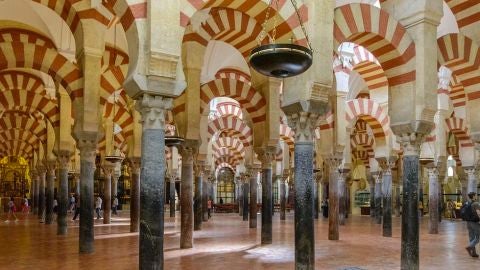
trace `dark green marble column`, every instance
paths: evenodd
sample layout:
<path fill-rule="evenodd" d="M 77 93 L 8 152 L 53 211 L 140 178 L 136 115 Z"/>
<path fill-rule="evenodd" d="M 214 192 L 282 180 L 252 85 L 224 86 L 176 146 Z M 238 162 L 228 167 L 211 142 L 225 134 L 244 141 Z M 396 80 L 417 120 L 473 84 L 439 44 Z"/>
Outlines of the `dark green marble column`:
<path fill-rule="evenodd" d="M 438 171 L 436 167 L 428 167 L 429 183 L 429 234 L 438 234 L 439 220 L 439 215 L 440 215 L 438 206 L 439 202 L 439 194 L 438 189 L 439 191 Z"/>
<path fill-rule="evenodd" d="M 170 179 L 169 199 L 169 207 L 170 217 L 175 217 L 175 213 L 176 195 L 175 182 L 175 178 L 173 175 Z"/>
<path fill-rule="evenodd" d="M 315 255 L 314 217 L 313 219 L 314 195 L 313 166 L 313 141 L 304 141 L 300 142 L 295 142 L 294 152 L 295 174 L 295 223 L 295 269 L 314 269 Z"/>
<path fill-rule="evenodd" d="M 137 157 L 132 157 L 134 158 L 130 158 L 132 175 L 131 178 L 131 190 L 130 213 L 130 232 L 139 232 L 140 208 L 140 174 L 141 158 Z"/>
<path fill-rule="evenodd" d="M 70 162 L 71 152 L 67 151 L 59 151 L 57 154 L 58 160 L 60 165 L 59 170 L 59 180 L 58 193 L 57 191 L 58 197 L 58 206 L 57 229 L 57 235 L 67 235 L 67 215 L 69 204 L 68 181 L 68 174 L 69 166 Z"/>
<path fill-rule="evenodd" d="M 54 217 L 53 206 L 54 195 L 55 167 L 55 161 L 48 161 L 47 164 L 47 169 L 46 190 L 45 194 L 46 200 L 46 215 L 45 224 L 52 224 L 53 222 Z"/>
<path fill-rule="evenodd" d="M 383 177 L 382 182 L 383 208 L 383 220 L 382 224 L 383 230 L 383 236 L 388 237 L 392 237 L 392 177 L 391 168 L 392 164 L 385 166 L 382 173 Z"/>
<path fill-rule="evenodd" d="M 250 191 L 249 220 L 249 228 L 257 228 L 257 192 L 258 188 L 257 179 L 259 169 L 252 168 L 249 170 L 250 182 L 250 186 L 249 184 Z"/>
<path fill-rule="evenodd" d="M 244 221 L 248 221 L 249 215 L 249 195 L 248 197 L 249 191 L 249 185 L 248 180 L 249 182 L 249 177 L 247 176 L 243 176 L 242 179 L 244 181 L 243 184 L 242 189 L 243 187 L 243 208 L 242 206 L 243 212 L 242 211 L 243 216 L 242 218 L 243 220 Z"/>
<path fill-rule="evenodd" d="M 279 192 L 280 190 L 280 220 L 285 220 L 286 218 L 286 190 L 287 186 L 286 181 L 287 177 L 283 175 L 280 181 Z"/>
<path fill-rule="evenodd" d="M 274 159 L 274 155 L 275 151 L 270 151 L 266 150 L 261 153 L 262 169 L 262 198 L 261 237 L 261 244 L 263 245 L 272 243 L 272 206 L 273 202 L 272 193 L 272 160 Z"/>
<path fill-rule="evenodd" d="M 419 188 L 419 158 L 418 153 L 416 155 L 410 152 L 410 155 L 404 154 L 403 161 L 403 202 L 401 246 L 401 269 L 406 270 L 415 270 L 419 269 L 419 216 L 418 212 Z"/>
<path fill-rule="evenodd" d="M 375 207 L 375 222 L 378 224 L 382 224 L 382 181 L 381 174 L 382 173 L 378 172 L 374 174 L 375 184 L 375 191 L 374 195 Z"/>
<path fill-rule="evenodd" d="M 195 177 L 195 181 L 194 202 L 194 230 L 201 230 L 202 226 L 202 204 L 203 182 L 203 172 L 197 172 L 197 176 Z"/>
<path fill-rule="evenodd" d="M 38 170 L 37 171 L 39 175 L 39 199 L 38 208 L 39 206 L 38 213 L 38 217 L 41 223 L 45 221 L 45 210 L 46 205 L 45 196 L 45 188 L 46 174 L 46 170 L 44 166 L 39 166 Z"/>
<path fill-rule="evenodd" d="M 204 179 L 203 177 L 203 181 L 202 186 L 203 184 L 202 191 L 202 221 L 204 222 L 208 221 L 208 199 L 209 181 L 207 180 L 208 176 L 208 175 L 206 172 Z"/>

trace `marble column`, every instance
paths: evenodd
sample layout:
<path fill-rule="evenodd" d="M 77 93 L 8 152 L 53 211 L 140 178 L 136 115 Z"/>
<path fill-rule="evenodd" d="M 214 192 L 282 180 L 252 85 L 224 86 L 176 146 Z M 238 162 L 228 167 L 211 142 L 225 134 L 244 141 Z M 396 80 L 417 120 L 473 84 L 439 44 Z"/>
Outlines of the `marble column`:
<path fill-rule="evenodd" d="M 257 191 L 258 189 L 257 180 L 259 169 L 255 165 L 248 167 L 247 166 L 248 174 L 250 177 L 250 186 L 249 184 L 250 191 L 249 222 L 249 228 L 257 228 Z"/>
<path fill-rule="evenodd" d="M 237 191 L 237 200 L 238 210 L 239 216 L 243 216 L 243 190 L 242 186 L 243 184 L 239 177 L 238 177 L 235 182 L 235 184 Z"/>
<path fill-rule="evenodd" d="M 57 195 L 58 199 L 58 205 L 57 228 L 57 235 L 67 235 L 67 216 L 69 204 L 68 178 L 68 174 L 70 159 L 72 152 L 63 150 L 65 151 L 58 151 L 57 155 L 59 166 L 59 182 Z"/>
<path fill-rule="evenodd" d="M 203 222 L 207 222 L 208 220 L 208 203 L 209 195 L 208 197 L 209 186 L 209 182 L 207 179 L 209 174 L 209 170 L 205 170 L 205 178 L 204 176 L 203 181 L 202 186 L 203 184 L 202 193 L 202 220 Z"/>
<path fill-rule="evenodd" d="M 118 181 L 120 176 L 117 171 L 117 173 L 116 174 L 115 169 L 116 165 L 115 164 L 113 170 L 112 168 L 111 181 L 111 197 L 112 199 L 116 197 L 117 197 L 118 193 Z"/>
<path fill-rule="evenodd" d="M 79 195 L 80 195 L 80 175 L 79 173 L 75 173 L 74 176 L 75 186 L 76 190 L 76 194 Z"/>
<path fill-rule="evenodd" d="M 467 176 L 467 190 L 466 194 L 473 192 L 477 193 L 477 180 L 475 167 L 471 166 L 473 167 L 464 167 L 465 172 Z"/>
<path fill-rule="evenodd" d="M 97 138 L 98 134 L 94 133 L 85 136 L 85 138 L 77 138 L 77 146 L 80 151 L 80 204 L 79 239 L 79 249 L 80 253 L 94 253 L 94 175 L 96 167 L 95 164 L 96 154 Z"/>
<path fill-rule="evenodd" d="M 374 176 L 375 184 L 375 191 L 374 195 L 375 207 L 375 220 L 376 224 L 382 224 L 382 181 L 381 172 L 375 172 L 377 173 L 372 173 L 373 178 Z"/>
<path fill-rule="evenodd" d="M 170 212 L 170 217 L 175 217 L 176 195 L 175 197 L 176 193 L 175 184 L 176 176 L 172 176 L 171 178 L 170 176 L 170 188 L 169 192 Z"/>
<path fill-rule="evenodd" d="M 243 218 L 242 216 L 243 221 L 248 221 L 249 213 L 249 209 L 248 211 L 249 205 L 249 195 L 248 197 L 249 191 L 249 176 L 245 174 L 245 175 L 242 176 L 243 186 L 242 185 L 243 191 L 242 190 L 243 196 Z"/>
<path fill-rule="evenodd" d="M 395 196 L 395 204 L 394 212 L 396 217 L 400 217 L 401 216 L 400 211 L 401 213 L 401 191 L 399 182 L 394 184 Z"/>
<path fill-rule="evenodd" d="M 203 215 L 202 212 L 202 206 L 203 184 L 203 176 L 204 164 L 198 164 L 196 170 L 195 184 L 194 197 L 194 230 L 201 230 L 202 226 Z"/>
<path fill-rule="evenodd" d="M 328 240 L 339 240 L 339 208 L 338 187 L 338 183 L 337 183 L 340 173 L 338 169 L 340 165 L 342 160 L 340 156 L 336 157 L 326 157 L 326 161 L 329 166 L 330 175 L 329 176 L 329 191 L 328 214 L 329 223 Z"/>
<path fill-rule="evenodd" d="M 392 237 L 392 184 L 393 180 L 392 175 L 392 169 L 394 165 L 395 167 L 395 162 L 396 158 L 392 157 L 387 157 L 389 158 L 379 160 L 379 164 L 382 169 L 382 180 L 383 212 L 382 210 L 383 218 L 382 226 L 383 230 L 383 237 Z"/>
<path fill-rule="evenodd" d="M 130 157 L 131 173 L 131 183 L 130 206 L 130 232 L 139 232 L 140 208 L 140 179 L 141 157 Z"/>
<path fill-rule="evenodd" d="M 337 184 L 337 189 L 339 216 L 339 225 L 345 225 L 346 214 L 347 210 L 346 199 L 347 194 L 346 193 L 346 175 L 349 171 L 346 169 L 341 169 L 341 171 L 338 175 Z"/>
<path fill-rule="evenodd" d="M 286 218 L 286 203 L 287 205 L 286 198 L 287 181 L 288 177 L 288 169 L 284 174 L 280 180 L 280 187 L 279 185 L 280 191 L 280 220 L 285 220 Z"/>
<path fill-rule="evenodd" d="M 322 185 L 322 170 L 315 172 L 315 188 L 314 213 L 314 218 L 317 219 L 319 218 L 320 206 L 321 187 Z"/>
<path fill-rule="evenodd" d="M 104 203 L 103 210 L 103 224 L 110 224 L 111 222 L 111 218 L 112 190 L 112 181 L 114 170 L 114 164 L 110 164 L 110 163 L 105 161 L 105 163 L 103 166 L 104 177 L 103 198 L 102 198 Z"/>
<path fill-rule="evenodd" d="M 139 269 L 163 269 L 164 257 L 163 245 L 164 241 L 164 206 L 165 166 L 165 118 L 167 111 L 172 108 L 172 98 L 144 94 L 140 100 L 136 102 L 137 110 L 141 113 L 142 121 L 142 135 L 140 183 L 140 221 L 139 244 Z"/>
<path fill-rule="evenodd" d="M 261 244 L 263 245 L 272 243 L 272 206 L 273 202 L 272 193 L 272 162 L 275 156 L 275 151 L 273 146 L 272 149 L 268 148 L 261 150 L 259 157 L 262 163 L 262 205 L 261 240 Z"/>
<path fill-rule="evenodd" d="M 184 249 L 193 247 L 193 217 L 194 215 L 193 206 L 193 157 L 195 150 L 196 152 L 192 142 L 192 145 L 185 144 L 180 151 L 182 158 L 181 178 L 180 207 L 181 220 L 180 243 L 180 248 Z"/>
<path fill-rule="evenodd" d="M 46 203 L 46 215 L 45 224 L 52 224 L 54 219 L 53 203 L 54 199 L 54 195 L 55 175 L 56 164 L 53 160 L 51 161 L 47 161 L 47 170 L 46 189 L 45 193 Z"/>
<path fill-rule="evenodd" d="M 439 191 L 438 171 L 436 167 L 431 166 L 427 167 L 429 179 L 429 234 L 438 234 L 439 220 L 438 215 L 439 217 L 439 194 L 438 189 Z"/>
<path fill-rule="evenodd" d="M 376 211 L 375 202 L 375 179 L 372 174 L 372 173 L 368 174 L 367 174 L 370 190 L 370 216 L 372 219 L 373 221 L 375 218 Z"/>
<path fill-rule="evenodd" d="M 31 172 L 31 177 L 33 184 L 34 189 L 33 190 L 33 201 L 32 199 L 33 207 L 33 214 L 37 215 L 39 206 L 38 207 L 39 199 L 39 177 L 37 172 L 34 168 Z"/>
<path fill-rule="evenodd" d="M 45 210 L 46 205 L 45 196 L 45 188 L 46 174 L 46 170 L 45 166 L 40 166 L 36 169 L 39 175 L 39 203 L 38 216 L 40 220 L 40 222 L 44 222 L 45 220 Z"/>
<path fill-rule="evenodd" d="M 415 134 L 409 134 L 402 136 L 397 136 L 398 141 L 400 142 L 404 151 L 403 158 L 403 199 L 401 247 L 401 269 L 417 270 L 419 267 L 419 217 L 418 213 L 419 189 L 419 161 L 420 145 L 423 138 Z"/>

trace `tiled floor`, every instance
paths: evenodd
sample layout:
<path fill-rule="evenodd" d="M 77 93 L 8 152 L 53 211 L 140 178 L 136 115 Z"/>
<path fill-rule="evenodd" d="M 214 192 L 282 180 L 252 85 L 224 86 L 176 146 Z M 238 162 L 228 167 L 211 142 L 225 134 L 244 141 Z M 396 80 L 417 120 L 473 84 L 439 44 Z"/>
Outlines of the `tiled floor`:
<path fill-rule="evenodd" d="M 0 222 L 0 269 L 137 269 L 138 249 L 138 235 L 129 233 L 128 213 L 122 213 L 121 217 L 113 219 L 113 225 L 103 225 L 99 220 L 95 228 L 96 239 L 95 243 L 96 253 L 89 255 L 78 255 L 78 222 L 71 222 L 68 237 L 56 237 L 56 225 L 39 224 L 35 217 L 23 218 L 17 222 Z M 179 218 L 173 219 L 166 217 L 165 242 L 165 269 L 225 270 L 272 269 L 293 269 L 294 254 L 293 213 L 288 213 L 286 221 L 281 222 L 277 213 L 274 218 L 273 235 L 273 245 L 260 246 L 260 216 L 258 229 L 248 229 L 248 222 L 243 222 L 237 214 L 217 214 L 208 222 L 203 224 L 203 230 L 194 233 L 194 249 L 179 250 Z M 347 225 L 341 227 L 340 233 L 341 241 L 327 241 L 328 222 L 323 220 L 316 221 L 316 269 L 399 269 L 400 261 L 400 219 L 394 218 L 394 236 L 390 238 L 381 237 L 381 225 L 373 224 L 370 217 L 354 217 L 349 219 Z M 429 235 L 427 229 L 428 221 L 426 216 L 422 222 L 420 241 L 421 269 L 480 269 L 480 260 L 469 257 L 464 249 L 467 239 L 465 223 L 458 221 L 443 221 L 440 226 L 440 235 Z"/>

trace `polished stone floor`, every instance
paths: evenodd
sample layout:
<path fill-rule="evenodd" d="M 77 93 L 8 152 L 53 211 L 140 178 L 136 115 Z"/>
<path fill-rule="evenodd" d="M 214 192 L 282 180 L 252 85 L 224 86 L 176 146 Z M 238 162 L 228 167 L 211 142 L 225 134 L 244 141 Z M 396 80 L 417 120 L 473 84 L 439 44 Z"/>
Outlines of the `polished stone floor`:
<path fill-rule="evenodd" d="M 78 255 L 78 222 L 70 221 L 68 236 L 59 238 L 56 234 L 56 225 L 40 224 L 34 216 L 26 217 L 21 215 L 19 222 L 4 222 L 6 216 L 2 215 L 0 225 L 0 269 L 136 269 L 138 256 L 138 234 L 129 233 L 128 212 L 124 212 L 118 217 L 113 217 L 113 224 L 103 225 L 101 220 L 96 221 L 95 232 L 95 240 L 96 253 L 89 255 Z M 194 232 L 194 249 L 179 250 L 179 219 L 165 217 L 165 269 L 225 270 L 272 269 L 293 269 L 294 254 L 293 213 L 287 213 L 287 221 L 280 221 L 276 212 L 273 228 L 273 245 L 260 246 L 260 215 L 258 219 L 259 229 L 248 229 L 248 222 L 243 222 L 238 214 L 215 214 L 211 220 L 203 224 L 203 230 Z M 372 224 L 370 216 L 349 218 L 346 226 L 341 226 L 340 233 L 341 241 L 327 241 L 328 222 L 322 219 L 316 221 L 316 269 L 399 269 L 400 261 L 400 218 L 393 218 L 394 229 L 392 238 L 381 237 L 381 225 Z M 469 257 L 464 248 L 467 242 L 466 227 L 463 221 L 442 221 L 439 235 L 428 235 L 428 220 L 425 216 L 422 221 L 420 241 L 421 269 L 480 269 L 480 260 Z"/>

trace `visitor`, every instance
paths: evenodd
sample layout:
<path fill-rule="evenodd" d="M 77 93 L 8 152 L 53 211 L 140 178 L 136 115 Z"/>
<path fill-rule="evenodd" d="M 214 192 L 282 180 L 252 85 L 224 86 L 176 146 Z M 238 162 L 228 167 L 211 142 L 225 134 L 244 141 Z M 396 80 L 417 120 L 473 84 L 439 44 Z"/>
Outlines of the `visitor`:
<path fill-rule="evenodd" d="M 113 202 L 112 205 L 112 214 L 117 215 L 118 215 L 117 210 L 117 209 L 119 202 L 117 196 L 114 196 Z"/>
<path fill-rule="evenodd" d="M 471 191 L 468 195 L 468 200 L 462 208 L 462 209 L 470 204 L 470 207 L 467 207 L 466 210 L 467 211 L 466 215 L 461 217 L 466 220 L 469 237 L 469 244 L 466 249 L 470 256 L 475 257 L 480 257 L 476 252 L 476 246 L 479 242 L 480 238 L 480 225 L 479 221 L 480 211 L 480 204 L 476 200 L 476 193 Z"/>
<path fill-rule="evenodd" d="M 448 213 L 450 220 L 455 219 L 456 219 L 456 215 L 455 208 L 456 210 L 456 205 L 453 200 L 448 200 L 447 205 L 447 206 Z"/>
<path fill-rule="evenodd" d="M 219 203 L 222 204 L 223 204 L 223 198 L 221 196 L 219 199 Z"/>
<path fill-rule="evenodd" d="M 100 212 L 102 204 L 102 200 L 100 196 L 97 196 L 96 202 L 95 203 L 96 209 L 97 219 L 103 218 L 100 216 Z"/>
<path fill-rule="evenodd" d="M 28 200 L 26 196 L 24 196 L 23 202 L 22 213 L 26 213 L 28 216 L 29 210 L 29 204 Z"/>
<path fill-rule="evenodd" d="M 209 219 L 211 218 L 212 202 L 211 198 L 209 198 L 207 202 L 207 206 L 208 218 Z"/>
<path fill-rule="evenodd" d="M 80 197 L 79 195 L 76 199 L 75 203 L 74 204 L 74 216 L 72 220 L 75 221 L 80 212 L 80 204 L 79 199 L 80 201 Z"/>
<path fill-rule="evenodd" d="M 58 202 L 56 196 L 53 201 L 53 213 L 56 214 L 57 214 L 58 210 Z"/>
<path fill-rule="evenodd" d="M 69 202 L 69 211 L 70 213 L 75 210 L 75 199 L 74 195 L 71 195 Z"/>
<path fill-rule="evenodd" d="M 7 220 L 4 222 L 9 222 L 10 218 L 10 217 L 15 218 L 15 221 L 18 221 L 18 219 L 16 215 L 15 216 L 16 208 L 14 201 L 14 199 L 15 198 L 11 197 L 9 203 L 8 201 L 9 212 L 8 210 Z"/>
<path fill-rule="evenodd" d="M 322 214 L 324 218 L 328 218 L 328 200 L 323 200 L 321 204 Z"/>

